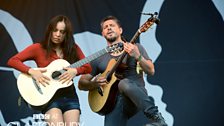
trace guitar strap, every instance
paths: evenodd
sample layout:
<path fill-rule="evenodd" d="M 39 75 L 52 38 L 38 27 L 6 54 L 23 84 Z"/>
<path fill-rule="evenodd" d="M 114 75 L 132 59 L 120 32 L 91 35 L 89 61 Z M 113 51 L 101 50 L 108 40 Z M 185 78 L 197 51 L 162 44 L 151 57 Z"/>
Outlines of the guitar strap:
<path fill-rule="evenodd" d="M 30 108 L 32 107 L 24 100 L 24 99 L 20 94 L 18 97 L 17 103 L 20 108 L 23 102 L 24 103 Z"/>
<path fill-rule="evenodd" d="M 22 101 L 23 97 L 22 99 L 21 95 L 19 95 L 17 102 L 17 103 L 20 108 Z"/>

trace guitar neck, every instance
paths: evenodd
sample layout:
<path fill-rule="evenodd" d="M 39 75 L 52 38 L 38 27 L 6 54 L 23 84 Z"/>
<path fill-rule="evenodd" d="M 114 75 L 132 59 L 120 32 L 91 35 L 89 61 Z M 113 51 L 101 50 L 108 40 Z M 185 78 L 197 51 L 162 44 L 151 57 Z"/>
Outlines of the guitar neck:
<path fill-rule="evenodd" d="M 79 61 L 74 63 L 69 66 L 71 68 L 76 68 L 81 66 L 92 61 L 101 56 L 107 53 L 108 52 L 107 49 L 106 50 L 105 48 L 101 50 L 83 59 L 79 60 Z"/>
<path fill-rule="evenodd" d="M 137 39 L 141 33 L 139 30 L 138 30 L 132 38 L 130 42 L 130 43 L 134 44 Z"/>
<path fill-rule="evenodd" d="M 126 52 L 123 52 L 119 57 L 116 63 L 109 73 L 107 75 L 108 77 L 112 75 L 115 71 L 124 58 L 127 54 Z M 130 42 L 130 43 L 134 44 L 136 40 L 139 36 L 141 34 L 140 30 L 138 30 L 133 37 Z"/>

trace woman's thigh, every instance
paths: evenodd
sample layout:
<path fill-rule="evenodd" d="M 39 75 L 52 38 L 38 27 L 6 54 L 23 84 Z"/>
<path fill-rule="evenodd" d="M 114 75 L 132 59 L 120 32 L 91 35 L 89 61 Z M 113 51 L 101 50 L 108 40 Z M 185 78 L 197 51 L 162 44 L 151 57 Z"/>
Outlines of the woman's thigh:
<path fill-rule="evenodd" d="M 64 118 L 64 119 L 66 126 L 78 126 L 80 117 L 80 110 L 78 109 L 72 109 L 67 111 L 63 114 Z"/>
<path fill-rule="evenodd" d="M 48 110 L 45 114 L 47 114 L 49 118 L 44 120 L 46 121 L 49 125 L 58 125 L 63 123 L 64 122 L 63 117 L 62 111 L 60 109 L 56 108 L 52 108 Z"/>

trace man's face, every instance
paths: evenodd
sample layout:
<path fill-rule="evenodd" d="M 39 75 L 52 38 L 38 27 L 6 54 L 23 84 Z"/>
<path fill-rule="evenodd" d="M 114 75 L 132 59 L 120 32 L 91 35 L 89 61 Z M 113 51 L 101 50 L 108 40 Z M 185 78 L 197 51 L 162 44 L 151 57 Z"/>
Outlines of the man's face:
<path fill-rule="evenodd" d="M 104 22 L 102 26 L 102 34 L 106 39 L 108 41 L 112 43 L 113 42 L 119 39 L 117 38 L 120 38 L 122 33 L 122 28 L 120 27 L 119 26 L 114 20 L 108 20 Z"/>

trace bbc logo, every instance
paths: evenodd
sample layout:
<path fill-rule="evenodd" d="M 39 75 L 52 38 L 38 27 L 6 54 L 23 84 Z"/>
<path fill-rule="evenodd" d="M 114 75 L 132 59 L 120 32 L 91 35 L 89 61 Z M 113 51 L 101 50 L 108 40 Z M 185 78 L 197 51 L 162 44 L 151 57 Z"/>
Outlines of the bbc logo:
<path fill-rule="evenodd" d="M 33 114 L 33 119 L 41 119 L 39 120 L 44 119 L 50 119 L 50 115 L 48 114 Z"/>

